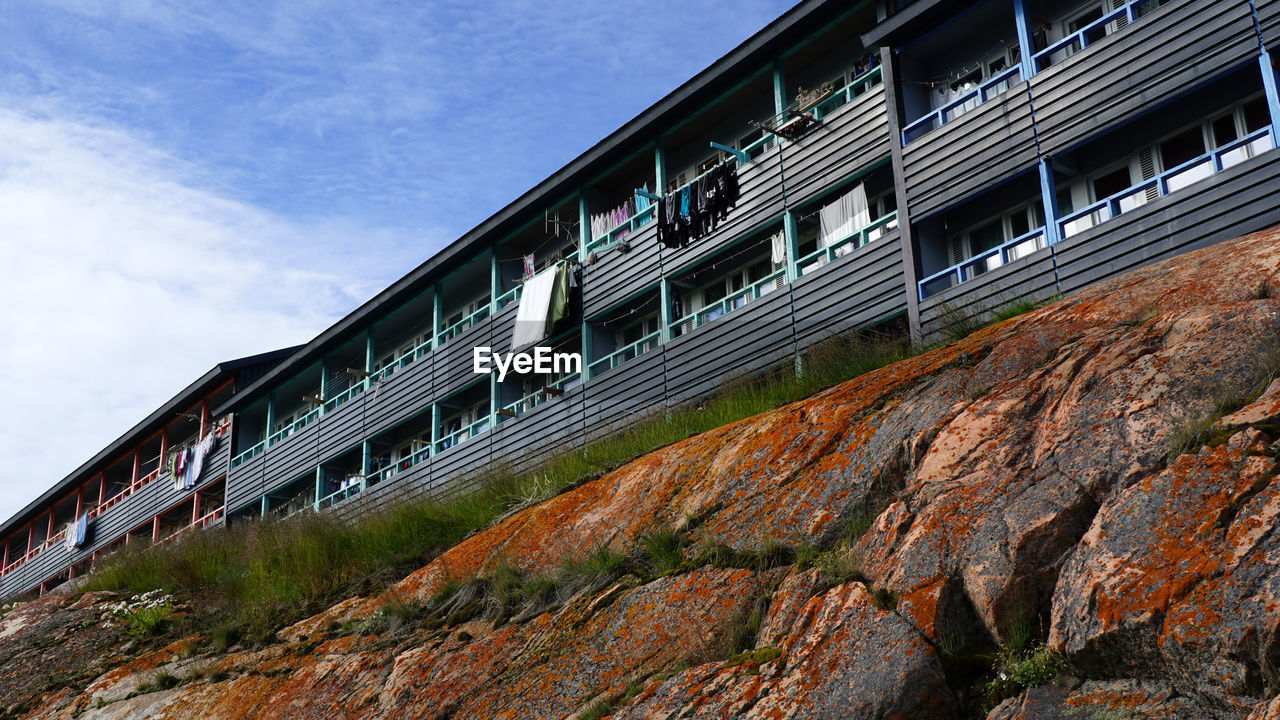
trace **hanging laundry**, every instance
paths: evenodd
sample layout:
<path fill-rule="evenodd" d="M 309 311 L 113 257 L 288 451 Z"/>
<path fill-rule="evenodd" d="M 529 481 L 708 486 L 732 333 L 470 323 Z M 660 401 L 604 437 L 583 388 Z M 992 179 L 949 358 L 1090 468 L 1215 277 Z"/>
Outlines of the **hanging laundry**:
<path fill-rule="evenodd" d="M 818 247 L 826 247 L 846 238 L 870 223 L 870 215 L 864 185 L 858 182 L 852 189 L 830 204 L 822 208 L 819 212 L 820 228 L 818 242 Z"/>
<path fill-rule="evenodd" d="M 73 550 L 77 547 L 76 542 L 77 535 L 76 532 L 78 524 L 76 520 L 73 520 L 67 524 L 64 530 L 64 547 L 68 550 Z"/>
<path fill-rule="evenodd" d="M 774 268 L 776 268 L 786 262 L 786 240 L 785 231 L 779 231 L 770 238 L 771 254 L 771 262 Z"/>
<path fill-rule="evenodd" d="M 540 341 L 547 337 L 547 322 L 550 312 L 559 270 L 565 263 L 558 263 L 557 265 L 542 271 L 525 282 L 517 312 L 512 341 L 512 350 L 516 351 Z"/>
<path fill-rule="evenodd" d="M 726 163 L 720 163 L 695 180 L 676 191 L 669 192 L 659 204 L 657 215 L 658 219 L 658 241 L 664 246 L 672 249 L 685 247 L 691 243 L 713 232 L 735 206 L 739 196 L 739 188 L 736 168 Z"/>
<path fill-rule="evenodd" d="M 523 256 L 523 279 L 526 281 L 533 277 L 535 273 L 535 257 L 532 253 L 527 255 Z"/>

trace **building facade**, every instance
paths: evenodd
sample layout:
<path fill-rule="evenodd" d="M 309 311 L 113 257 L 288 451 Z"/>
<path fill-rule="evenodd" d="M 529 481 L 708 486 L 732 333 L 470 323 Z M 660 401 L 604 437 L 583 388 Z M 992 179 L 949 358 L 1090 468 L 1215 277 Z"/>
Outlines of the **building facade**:
<path fill-rule="evenodd" d="M 1280 0 L 952 0 L 812 1 L 801 4 L 307 344 L 249 364 L 262 374 L 236 379 L 232 367 L 174 401 L 201 409 L 200 440 L 211 425 L 223 432 L 194 489 L 176 489 L 164 464 L 170 435 L 145 422 L 124 446 L 94 460 L 0 528 L 6 551 L 0 594 L 28 593 L 82 571 L 98 554 L 121 542 L 158 542 L 183 529 L 259 516 L 310 511 L 365 512 L 399 497 L 454 492 L 489 466 L 523 470 L 667 408 L 705 397 L 727 379 L 792 361 L 810 344 L 836 333 L 901 322 L 921 341 L 1015 300 L 1050 298 L 1177 253 L 1279 224 L 1280 153 L 1274 152 L 1280 104 L 1269 48 L 1280 42 Z M 567 268 L 568 304 L 540 344 L 583 356 L 580 372 L 477 374 L 472 369 L 473 347 L 510 352 L 516 317 L 529 307 L 541 269 Z M 58 546 L 58 529 L 88 516 L 92 549 Z"/>

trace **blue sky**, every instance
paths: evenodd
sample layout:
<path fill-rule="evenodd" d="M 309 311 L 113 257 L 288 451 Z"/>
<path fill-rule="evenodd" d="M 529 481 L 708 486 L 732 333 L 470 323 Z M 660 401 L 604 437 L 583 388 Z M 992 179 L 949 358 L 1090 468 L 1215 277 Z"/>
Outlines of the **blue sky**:
<path fill-rule="evenodd" d="M 0 15 L 0 266 L 9 270 L 0 286 L 0 383 L 7 397 L 0 405 L 0 517 L 8 517 L 218 361 L 303 342 L 570 160 L 790 8 L 788 0 L 623 3 L 415 2 L 88 0 L 10 0 Z"/>

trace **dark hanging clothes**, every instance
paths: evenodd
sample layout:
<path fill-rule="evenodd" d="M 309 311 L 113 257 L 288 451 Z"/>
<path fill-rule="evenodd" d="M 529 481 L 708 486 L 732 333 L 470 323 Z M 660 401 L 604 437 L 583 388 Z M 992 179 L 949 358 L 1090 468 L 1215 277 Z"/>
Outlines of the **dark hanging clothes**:
<path fill-rule="evenodd" d="M 658 241 L 668 248 L 682 248 L 714 231 L 720 222 L 725 220 L 738 199 L 739 189 L 736 168 L 721 162 L 711 170 L 677 192 L 673 191 L 665 195 L 658 209 Z"/>

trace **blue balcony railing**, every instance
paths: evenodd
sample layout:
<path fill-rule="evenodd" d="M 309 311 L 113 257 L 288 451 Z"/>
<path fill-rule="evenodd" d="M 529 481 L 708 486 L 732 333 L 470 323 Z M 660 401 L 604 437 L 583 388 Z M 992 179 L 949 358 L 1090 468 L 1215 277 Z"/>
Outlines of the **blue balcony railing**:
<path fill-rule="evenodd" d="M 1268 126 L 1210 152 L 1165 171 L 1150 179 L 1094 203 L 1059 220 L 1060 237 L 1065 239 L 1143 205 L 1148 201 L 1177 191 L 1275 147 L 1272 128 Z"/>
<path fill-rule="evenodd" d="M 1106 27 L 1110 24 L 1124 20 L 1127 25 L 1133 23 L 1162 4 L 1161 0 L 1132 0 L 1126 4 L 1110 12 L 1033 55 L 1033 66 L 1036 71 L 1042 70 L 1054 63 L 1062 61 L 1108 35 Z"/>
<path fill-rule="evenodd" d="M 1015 84 L 1021 76 L 1020 66 L 1015 65 L 997 74 L 980 84 L 975 88 L 907 125 L 902 131 L 902 142 L 904 146 L 923 135 L 946 124 L 952 120 L 986 102 L 993 97 L 1003 92 Z"/>
<path fill-rule="evenodd" d="M 918 282 L 918 297 L 922 300 L 931 295 L 964 282 L 978 275 L 1030 254 L 1047 246 L 1045 227 L 1040 227 L 1005 243 L 985 251 L 923 279 Z"/>
<path fill-rule="evenodd" d="M 701 309 L 674 321 L 670 326 L 673 337 L 691 331 L 729 314 L 776 289 L 785 278 L 785 270 L 778 270 L 766 276 L 753 284 L 731 294 Z"/>
<path fill-rule="evenodd" d="M 657 347 L 660 342 L 661 332 L 654 332 L 622 348 L 591 363 L 588 374 L 589 378 L 593 378 L 616 367 L 640 356 L 646 352 Z"/>
<path fill-rule="evenodd" d="M 897 228 L 897 212 L 894 211 L 855 231 L 850 234 L 798 259 L 796 263 L 798 277 L 813 272 L 839 257 L 868 244 Z"/>

